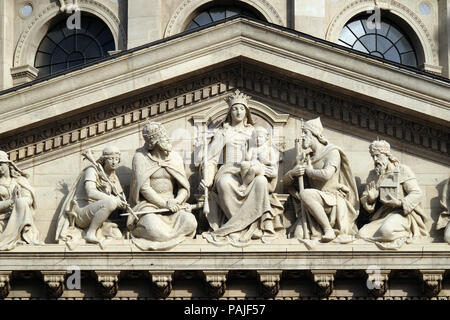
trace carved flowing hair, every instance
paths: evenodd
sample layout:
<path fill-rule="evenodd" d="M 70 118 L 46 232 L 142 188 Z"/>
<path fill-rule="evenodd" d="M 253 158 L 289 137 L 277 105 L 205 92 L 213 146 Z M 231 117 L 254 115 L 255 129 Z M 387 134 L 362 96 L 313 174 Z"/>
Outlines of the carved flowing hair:
<path fill-rule="evenodd" d="M 391 154 L 390 145 L 387 141 L 383 140 L 375 140 L 370 144 L 369 149 L 371 155 L 372 157 L 374 153 L 380 153 L 385 154 L 388 158 L 388 160 L 396 166 L 400 165 L 399 164 L 399 160 Z"/>

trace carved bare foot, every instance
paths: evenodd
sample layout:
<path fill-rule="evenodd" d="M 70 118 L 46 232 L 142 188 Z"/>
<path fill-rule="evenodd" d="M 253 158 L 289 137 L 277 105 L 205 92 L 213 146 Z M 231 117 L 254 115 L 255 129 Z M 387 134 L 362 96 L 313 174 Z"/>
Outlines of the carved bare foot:
<path fill-rule="evenodd" d="M 100 243 L 100 242 L 96 236 L 95 237 L 95 232 L 88 231 L 86 234 L 85 239 L 88 243 Z"/>
<path fill-rule="evenodd" d="M 325 234 L 322 237 L 322 241 L 325 242 L 329 242 L 335 239 L 336 237 L 336 236 L 333 230 L 331 229 L 327 229 L 329 230 L 325 230 Z"/>

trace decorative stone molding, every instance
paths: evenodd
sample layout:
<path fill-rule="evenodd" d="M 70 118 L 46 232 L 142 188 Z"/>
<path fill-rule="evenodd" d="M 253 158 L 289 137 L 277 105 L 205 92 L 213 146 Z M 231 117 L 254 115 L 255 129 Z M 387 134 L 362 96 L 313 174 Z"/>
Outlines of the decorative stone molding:
<path fill-rule="evenodd" d="M 109 298 L 110 299 L 115 297 L 117 293 L 118 289 L 118 284 L 120 271 L 95 271 L 99 285 L 100 285 L 100 291 L 103 297 Z"/>
<path fill-rule="evenodd" d="M 420 40 L 425 56 L 425 62 L 428 66 L 432 66 L 431 71 L 435 70 L 435 72 L 440 69 L 439 64 L 437 46 L 430 32 L 424 23 L 417 14 L 414 13 L 410 8 L 395 0 L 386 0 L 382 1 L 376 1 L 376 6 L 381 9 L 388 10 L 403 19 L 414 31 Z M 355 0 L 357 1 L 352 1 L 339 12 L 332 20 L 328 28 L 325 39 L 332 42 L 337 42 L 341 31 L 345 25 L 351 18 L 360 13 L 364 13 L 368 10 L 373 10 L 375 4 L 373 0 Z"/>
<path fill-rule="evenodd" d="M 336 270 L 311 270 L 315 284 L 315 291 L 317 295 L 321 298 L 325 298 L 329 297 L 332 293 L 334 288 L 334 278 L 336 274 Z"/>
<path fill-rule="evenodd" d="M 384 296 L 388 288 L 388 284 L 389 276 L 391 272 L 390 270 L 378 270 L 367 269 L 366 271 L 367 275 L 367 279 L 366 283 L 368 290 L 369 294 L 375 297 L 380 297 Z"/>
<path fill-rule="evenodd" d="M 164 37 L 168 37 L 184 31 L 184 27 L 186 27 L 188 18 L 190 18 L 197 8 L 211 1 L 212 0 L 184 0 L 175 11 L 168 24 L 165 31 Z M 275 8 L 271 5 L 270 1 L 266 0 L 240 0 L 245 3 L 246 3 L 261 13 L 265 18 L 268 22 L 280 25 L 285 25 L 285 22 Z"/>
<path fill-rule="evenodd" d="M 62 296 L 62 295 L 64 291 L 64 284 L 66 273 L 67 272 L 55 271 L 41 271 L 46 287 L 47 296 L 50 298 L 54 298 L 56 299 Z"/>
<path fill-rule="evenodd" d="M 68 120 L 63 120 L 0 139 L 0 149 L 8 151 L 10 159 L 18 162 L 38 157 L 53 151 L 79 143 L 106 134 L 112 130 L 134 125 L 138 126 L 142 121 L 197 104 L 205 103 L 237 88 L 241 89 L 259 101 L 264 101 L 269 105 L 275 100 L 278 108 L 285 108 L 294 116 L 304 117 L 306 112 L 318 115 L 323 119 L 338 122 L 340 130 L 344 124 L 349 127 L 349 131 L 356 129 L 363 129 L 366 136 L 379 137 L 390 141 L 392 146 L 408 144 L 410 152 L 423 156 L 431 155 L 434 161 L 438 156 L 446 162 L 450 153 L 449 143 L 450 133 L 443 127 L 401 114 L 391 113 L 384 108 L 355 98 L 350 99 L 336 93 L 317 88 L 273 72 L 269 72 L 245 63 L 237 63 L 190 79 L 131 98 L 108 104 L 87 113 L 72 116 Z M 283 125 L 284 118 L 275 119 L 275 124 Z M 259 106 L 255 103 L 252 108 Z"/>
<path fill-rule="evenodd" d="M 226 288 L 226 283 L 228 271 L 225 271 L 215 270 L 213 271 L 203 271 L 203 272 L 207 286 L 208 296 L 212 298 L 219 298 L 223 296 L 225 292 Z"/>
<path fill-rule="evenodd" d="M 10 271 L 0 271 L 0 300 L 6 298 L 9 294 L 11 286 L 10 285 L 10 279 L 12 272 Z"/>
<path fill-rule="evenodd" d="M 167 298 L 170 294 L 172 290 L 172 281 L 174 272 L 172 271 L 150 271 L 151 279 L 153 283 L 153 292 L 155 296 L 161 299 Z"/>
<path fill-rule="evenodd" d="M 282 273 L 282 270 L 257 270 L 258 276 L 261 286 L 261 293 L 264 298 L 275 298 L 279 291 L 280 287 L 280 281 Z"/>
<path fill-rule="evenodd" d="M 41 41 L 48 29 L 48 22 L 60 13 L 59 1 L 55 2 L 51 3 L 40 12 L 34 15 L 34 17 L 24 29 L 19 38 L 15 51 L 13 65 L 15 68 L 23 65 L 33 65 L 34 63 L 35 51 L 29 48 L 38 48 Z M 106 5 L 99 1 L 93 0 L 78 0 L 78 8 L 82 11 L 88 12 L 96 16 L 104 21 L 111 31 L 113 35 L 117 49 L 122 49 L 126 47 L 126 33 L 117 15 L 112 11 Z"/>
<path fill-rule="evenodd" d="M 35 80 L 37 78 L 39 70 L 30 65 L 23 65 L 25 66 L 20 66 L 12 68 L 11 69 L 11 75 L 13 79 L 13 84 L 14 86 L 18 85 Z"/>
<path fill-rule="evenodd" d="M 423 293 L 428 297 L 433 297 L 438 295 L 442 288 L 443 276 L 445 272 L 445 270 L 420 270 L 420 271 L 422 282 Z"/>

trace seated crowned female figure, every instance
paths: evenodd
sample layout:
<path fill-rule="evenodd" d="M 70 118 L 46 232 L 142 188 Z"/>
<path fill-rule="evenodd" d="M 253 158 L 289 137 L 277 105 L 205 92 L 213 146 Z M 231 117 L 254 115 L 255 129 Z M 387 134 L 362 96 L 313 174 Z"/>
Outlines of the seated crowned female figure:
<path fill-rule="evenodd" d="M 245 159 L 254 129 L 255 130 L 248 103 L 250 97 L 237 91 L 227 99 L 230 108 L 222 126 L 216 131 L 212 140 L 208 146 L 207 167 L 203 168 L 206 179 L 202 179 L 200 184 L 203 188 L 207 187 L 212 191 L 209 201 L 211 211 L 205 215 L 213 231 L 202 234 L 208 241 L 217 244 L 223 244 L 230 243 L 238 246 L 245 245 L 250 239 L 261 239 L 265 242 L 269 241 L 277 236 L 278 232 L 283 230 L 281 215 L 283 208 L 280 202 L 273 193 L 276 184 L 278 168 L 276 162 L 264 166 L 264 174 L 255 176 L 251 183 L 243 183 L 241 172 L 241 164 Z M 223 163 L 219 168 L 219 163 Z"/>

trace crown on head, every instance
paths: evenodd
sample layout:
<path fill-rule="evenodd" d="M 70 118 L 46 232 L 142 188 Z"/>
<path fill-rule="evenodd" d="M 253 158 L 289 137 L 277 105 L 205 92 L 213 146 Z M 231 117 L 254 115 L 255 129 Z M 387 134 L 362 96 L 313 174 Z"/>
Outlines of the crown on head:
<path fill-rule="evenodd" d="M 243 93 L 238 90 L 236 90 L 232 95 L 228 96 L 225 100 L 231 108 L 234 104 L 242 104 L 246 106 L 248 105 L 248 100 L 251 99 L 251 96 L 249 96 Z"/>

